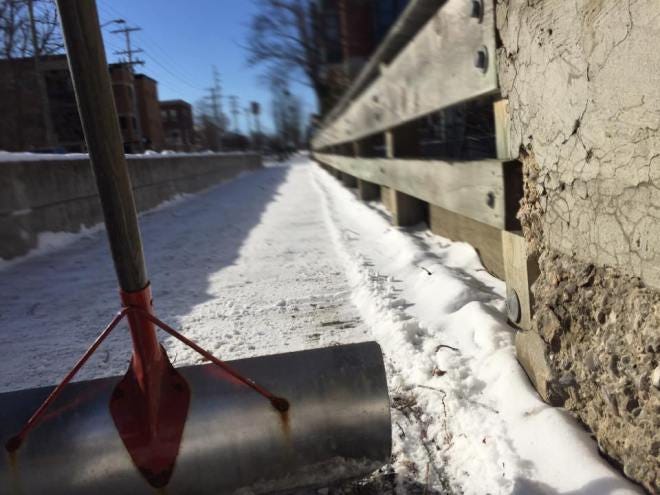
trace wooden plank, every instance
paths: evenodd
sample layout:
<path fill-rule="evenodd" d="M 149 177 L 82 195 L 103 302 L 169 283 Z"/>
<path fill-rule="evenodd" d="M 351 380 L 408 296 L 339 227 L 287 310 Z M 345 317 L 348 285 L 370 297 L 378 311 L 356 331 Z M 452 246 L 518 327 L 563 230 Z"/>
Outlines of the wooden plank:
<path fill-rule="evenodd" d="M 318 131 L 312 141 L 313 149 L 320 150 L 334 144 L 354 140 L 393 128 L 404 123 L 460 102 L 497 91 L 497 82 L 495 56 L 494 1 L 483 2 L 484 10 L 481 21 L 470 16 L 470 3 L 463 0 L 448 0 L 420 30 L 417 34 L 384 69 L 381 74 L 352 101 L 341 114 Z M 485 50 L 488 62 L 484 70 L 475 66 L 475 56 L 481 50 Z"/>
<path fill-rule="evenodd" d="M 393 191 L 390 187 L 384 186 L 380 186 L 380 197 L 381 201 L 386 209 L 391 213 L 393 210 L 393 206 L 392 195 Z"/>
<path fill-rule="evenodd" d="M 390 187 L 401 192 L 503 230 L 516 222 L 515 217 L 522 188 L 514 187 L 508 188 L 506 182 L 515 182 L 515 177 L 521 174 L 518 162 L 505 163 L 495 160 L 488 160 L 464 162 L 446 162 L 434 160 L 418 160 L 363 158 L 357 158 L 315 153 L 316 159 L 333 167 L 366 181 Z"/>
<path fill-rule="evenodd" d="M 497 158 L 504 161 L 508 161 L 517 159 L 517 156 L 513 156 L 510 150 L 509 125 L 510 122 L 509 107 L 508 99 L 502 99 L 493 103 L 495 124 L 496 144 L 496 154 Z"/>
<path fill-rule="evenodd" d="M 529 254 L 526 241 L 520 232 L 513 232 L 501 231 L 505 278 L 507 290 L 507 307 L 510 319 L 513 323 L 526 330 L 530 330 L 533 316 L 534 299 L 531 287 L 539 275 L 538 260 Z M 510 299 L 515 297 L 515 301 Z"/>
<path fill-rule="evenodd" d="M 390 159 L 395 157 L 394 140 L 394 136 L 392 131 L 385 131 L 384 135 L 385 147 L 385 157 Z"/>
<path fill-rule="evenodd" d="M 502 246 L 501 230 L 450 211 L 435 205 L 429 205 L 429 224 L 432 232 L 452 240 L 466 242 L 472 245 L 478 253 L 485 268 L 492 274 L 501 279 L 505 278 L 504 264 Z"/>
<path fill-rule="evenodd" d="M 399 52 L 416 34 L 419 30 L 437 11 L 446 0 L 409 0 L 408 4 L 376 50 L 353 81 L 348 89 L 341 97 L 337 104 L 328 115 L 328 121 L 332 120 L 342 113 L 347 106 L 378 74 L 383 63 L 389 63 Z"/>

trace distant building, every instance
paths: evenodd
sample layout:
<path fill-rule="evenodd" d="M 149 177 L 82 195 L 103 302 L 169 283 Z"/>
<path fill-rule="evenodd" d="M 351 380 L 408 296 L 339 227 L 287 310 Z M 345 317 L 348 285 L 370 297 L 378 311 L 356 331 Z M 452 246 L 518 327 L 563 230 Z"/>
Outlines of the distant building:
<path fill-rule="evenodd" d="M 407 5 L 410 0 L 317 0 L 316 5 L 317 24 L 319 32 L 323 76 L 330 85 L 336 98 L 344 91 L 359 72 Z"/>
<path fill-rule="evenodd" d="M 157 82 L 153 79 L 143 74 L 136 74 L 134 77 L 134 85 L 137 97 L 139 120 L 141 130 L 145 149 L 159 151 L 163 149 L 165 144 L 163 122 L 161 117 L 160 104 L 158 100 L 158 95 Z"/>
<path fill-rule="evenodd" d="M 75 100 L 75 96 L 70 77 L 66 57 L 62 55 L 41 57 L 41 69 L 46 84 L 51 114 L 45 116 L 34 68 L 33 58 L 9 59 L 0 59 L 0 149 L 10 151 L 82 151 L 84 147 L 84 140 Z M 44 117 L 51 119 L 55 134 L 55 142 L 50 144 L 47 140 Z"/>
<path fill-rule="evenodd" d="M 69 152 L 86 151 L 84 137 L 77 109 L 74 91 L 65 54 L 41 57 L 41 69 L 46 85 L 50 115 L 44 116 L 44 108 L 39 91 L 32 57 L 0 61 L 0 150 L 14 151 L 59 152 Z M 111 64 L 109 68 L 125 151 L 132 153 L 141 152 L 146 148 L 158 150 L 163 149 L 164 141 L 156 81 L 142 74 L 134 75 L 125 64 Z M 54 134 L 54 142 L 48 142 L 44 122 L 45 117 L 51 119 Z"/>
<path fill-rule="evenodd" d="M 194 144 L 194 129 L 192 108 L 190 104 L 182 100 L 168 100 L 160 102 L 160 113 L 163 124 L 164 134 L 165 148 L 170 150 L 181 151 L 192 151 Z"/>
<path fill-rule="evenodd" d="M 375 49 L 386 36 L 390 28 L 396 21 L 408 4 L 410 0 L 376 0 L 372 2 L 373 8 L 373 43 Z"/>
<path fill-rule="evenodd" d="M 109 67 L 112 83 L 112 87 L 121 131 L 124 143 L 124 149 L 126 153 L 138 153 L 144 151 L 137 101 L 134 76 L 127 64 L 110 64 Z"/>

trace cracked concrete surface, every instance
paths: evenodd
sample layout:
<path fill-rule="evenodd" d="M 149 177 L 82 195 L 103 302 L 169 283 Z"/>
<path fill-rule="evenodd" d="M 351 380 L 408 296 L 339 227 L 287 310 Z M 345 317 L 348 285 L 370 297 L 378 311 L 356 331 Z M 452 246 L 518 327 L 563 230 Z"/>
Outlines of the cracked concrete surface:
<path fill-rule="evenodd" d="M 499 0 L 496 23 L 503 43 L 499 59 L 499 72 L 502 91 L 509 99 L 512 118 L 510 143 L 515 156 L 520 146 L 533 150 L 540 168 L 537 183 L 544 211 L 543 226 L 549 246 L 584 261 L 621 268 L 626 273 L 639 277 L 648 284 L 660 289 L 660 87 L 658 76 L 660 72 L 660 6 L 656 0 L 549 0 L 543 1 Z"/>
<path fill-rule="evenodd" d="M 603 452 L 622 465 L 624 472 L 654 494 L 660 490 L 660 392 L 654 383 L 660 349 L 660 223 L 660 5 L 656 0 L 497 0 L 497 27 L 500 40 L 498 71 L 502 92 L 509 100 L 511 153 L 522 157 L 525 177 L 525 194 L 519 215 L 530 250 L 539 256 L 540 275 L 533 288 L 536 304 L 532 328 L 546 344 L 545 359 L 552 371 L 550 383 L 565 405 L 593 431 Z"/>

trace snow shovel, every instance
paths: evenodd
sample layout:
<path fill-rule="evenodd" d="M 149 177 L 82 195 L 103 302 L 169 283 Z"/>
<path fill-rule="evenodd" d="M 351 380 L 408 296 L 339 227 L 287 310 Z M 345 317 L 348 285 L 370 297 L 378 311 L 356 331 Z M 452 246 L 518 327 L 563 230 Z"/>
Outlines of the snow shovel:
<path fill-rule="evenodd" d="M 4 494 L 190 494 L 265 493 L 291 490 L 306 486 L 323 486 L 366 475 L 389 461 L 391 447 L 389 401 L 382 355 L 378 344 L 371 342 L 247 359 L 224 363 L 156 317 L 153 308 L 134 202 L 94 0 L 57 0 L 76 96 L 98 190 L 120 289 L 121 309 L 58 386 L 0 394 L 0 436 L 5 448 L 0 466 L 0 492 Z M 69 383 L 85 362 L 122 320 L 127 320 L 133 346 L 131 362 L 125 376 Z M 202 354 L 210 363 L 175 369 L 157 339 L 156 327 Z"/>

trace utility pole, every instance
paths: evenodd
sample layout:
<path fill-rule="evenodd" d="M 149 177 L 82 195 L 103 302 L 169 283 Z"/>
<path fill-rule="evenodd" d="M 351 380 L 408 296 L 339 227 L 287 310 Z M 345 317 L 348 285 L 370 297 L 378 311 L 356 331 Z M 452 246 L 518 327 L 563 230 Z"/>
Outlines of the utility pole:
<path fill-rule="evenodd" d="M 252 102 L 251 103 L 251 111 L 254 116 L 254 117 L 256 124 L 256 129 L 257 133 L 261 134 L 261 128 L 259 114 L 260 116 L 260 105 L 258 102 L 254 101 Z"/>
<path fill-rule="evenodd" d="M 117 55 L 124 55 L 128 58 L 126 64 L 129 66 L 131 71 L 134 72 L 134 65 L 144 65 L 144 60 L 133 57 L 133 55 L 144 51 L 141 49 L 133 49 L 131 42 L 131 32 L 142 31 L 142 28 L 135 26 L 134 27 L 126 26 L 112 31 L 110 32 L 113 34 L 124 34 L 125 38 L 126 49 L 124 50 L 113 52 Z M 117 22 L 120 23 L 125 24 L 124 19 Z"/>
<path fill-rule="evenodd" d="M 262 140 L 260 118 L 260 105 L 257 101 L 252 101 L 250 105 L 251 111 L 254 121 L 256 125 L 256 140 L 255 138 L 257 149 L 261 150 L 262 144 Z"/>
<path fill-rule="evenodd" d="M 135 26 L 132 27 L 127 25 L 125 20 L 120 19 L 115 22 L 126 26 L 111 31 L 112 34 L 124 34 L 125 39 L 126 49 L 113 52 L 117 55 L 128 57 L 124 63 L 128 66 L 131 73 L 135 72 L 134 65 L 144 65 L 145 61 L 132 56 L 143 51 L 142 49 L 136 49 L 132 48 L 131 39 L 131 33 L 141 31 L 142 28 Z M 135 87 L 131 85 L 131 89 L 135 120 L 137 125 L 135 130 L 139 141 L 139 150 L 144 150 L 144 143 L 139 109 Z"/>
<path fill-rule="evenodd" d="M 42 119 L 45 131 L 46 145 L 50 148 L 55 147 L 56 143 L 56 136 L 52 120 L 50 105 L 45 79 L 41 70 L 40 55 L 40 50 L 35 19 L 34 15 L 33 0 L 26 0 L 27 5 L 30 27 L 31 40 L 33 48 L 34 69 L 38 87 L 41 104 Z"/>
<path fill-rule="evenodd" d="M 254 138 L 253 125 L 251 119 L 251 112 L 249 107 L 245 107 L 243 108 L 246 123 L 247 135 L 248 136 L 249 148 L 254 148 Z"/>
<path fill-rule="evenodd" d="M 244 107 L 244 109 L 243 110 L 246 124 L 247 134 L 251 136 L 254 132 L 254 128 L 253 123 L 251 117 L 251 112 L 249 107 Z"/>
<path fill-rule="evenodd" d="M 216 66 L 213 66 L 213 86 L 206 90 L 210 93 L 204 98 L 209 101 L 211 107 L 213 115 L 213 119 L 214 135 L 218 142 L 217 149 L 222 149 L 222 141 L 223 127 L 224 125 L 222 115 L 222 92 L 220 76 Z"/>
<path fill-rule="evenodd" d="M 240 111 L 238 107 L 238 97 L 232 94 L 229 98 L 230 102 L 230 106 L 231 110 L 230 111 L 233 117 L 234 128 L 236 133 L 240 133 L 238 118 Z"/>

